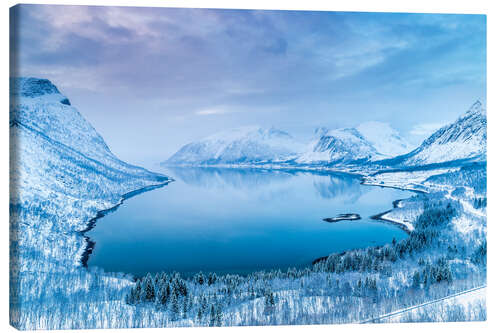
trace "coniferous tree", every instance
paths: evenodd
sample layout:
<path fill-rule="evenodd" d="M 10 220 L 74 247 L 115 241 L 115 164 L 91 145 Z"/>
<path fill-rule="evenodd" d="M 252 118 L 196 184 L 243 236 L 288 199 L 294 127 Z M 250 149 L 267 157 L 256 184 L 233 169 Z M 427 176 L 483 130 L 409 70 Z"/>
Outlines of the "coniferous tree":
<path fill-rule="evenodd" d="M 201 301 L 201 312 L 202 310 L 203 314 L 205 314 L 208 308 L 208 302 L 205 296 L 206 295 L 203 295 Z"/>
<path fill-rule="evenodd" d="M 154 301 L 155 297 L 155 292 L 154 288 L 153 281 L 150 274 L 148 273 L 144 281 L 143 289 L 145 301 L 149 301 L 150 302 Z"/>
<path fill-rule="evenodd" d="M 165 306 L 168 302 L 169 297 L 169 293 L 167 289 L 169 287 L 164 285 L 163 285 L 160 290 L 159 294 L 158 295 L 158 301 L 161 305 Z"/>
<path fill-rule="evenodd" d="M 171 297 L 171 309 L 173 320 L 177 320 L 180 312 L 178 297 L 174 292 Z"/>
<path fill-rule="evenodd" d="M 217 278 L 216 274 L 214 273 L 210 273 L 209 277 L 208 278 L 208 284 L 209 286 L 214 284 L 216 282 Z"/>
<path fill-rule="evenodd" d="M 188 297 L 184 297 L 182 310 L 183 314 L 183 318 L 187 318 L 187 314 L 189 307 L 189 302 Z"/>
<path fill-rule="evenodd" d="M 199 309 L 198 307 L 197 317 L 198 323 L 201 323 L 203 316 L 203 311 L 201 307 Z"/>
<path fill-rule="evenodd" d="M 200 271 L 198 274 L 197 278 L 196 279 L 198 283 L 198 284 L 203 285 L 205 281 L 205 278 L 202 272 Z"/>
<path fill-rule="evenodd" d="M 216 311 L 214 306 L 213 303 L 210 307 L 210 313 L 209 326 L 215 326 L 216 320 Z"/>
<path fill-rule="evenodd" d="M 222 311 L 222 307 L 220 303 L 218 303 L 216 307 L 216 316 L 215 325 L 220 327 L 221 325 L 222 327 L 222 318 L 223 320 Z"/>

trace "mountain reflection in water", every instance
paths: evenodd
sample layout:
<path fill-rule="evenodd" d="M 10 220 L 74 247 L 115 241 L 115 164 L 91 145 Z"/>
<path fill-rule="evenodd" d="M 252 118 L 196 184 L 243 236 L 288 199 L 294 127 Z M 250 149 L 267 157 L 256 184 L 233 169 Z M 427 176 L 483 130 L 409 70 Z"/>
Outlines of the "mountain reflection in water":
<path fill-rule="evenodd" d="M 174 271 L 190 274 L 200 271 L 214 271 L 220 273 L 246 273 L 257 270 L 309 265 L 316 258 L 350 249 L 389 243 L 393 238 L 400 239 L 406 237 L 405 233 L 395 226 L 370 220 L 370 216 L 391 208 L 392 201 L 409 196 L 410 193 L 392 189 L 360 185 L 360 177 L 340 173 L 310 172 L 282 170 L 207 168 L 170 168 L 165 173 L 177 180 L 162 188 L 141 194 L 126 201 L 114 212 L 98 220 L 95 227 L 87 234 L 96 244 L 87 265 L 101 267 L 108 271 L 118 271 L 140 275 L 147 272 Z M 344 213 L 356 213 L 362 216 L 361 220 L 324 223 L 323 218 L 335 216 Z"/>

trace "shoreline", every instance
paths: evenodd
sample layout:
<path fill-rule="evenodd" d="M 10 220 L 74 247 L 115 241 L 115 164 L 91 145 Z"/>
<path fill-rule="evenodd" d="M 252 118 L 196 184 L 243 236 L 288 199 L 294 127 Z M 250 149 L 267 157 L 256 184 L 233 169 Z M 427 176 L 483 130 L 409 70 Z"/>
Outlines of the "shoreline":
<path fill-rule="evenodd" d="M 128 192 L 122 195 L 121 198 L 117 204 L 107 209 L 102 210 L 97 212 L 96 216 L 86 222 L 86 227 L 84 230 L 76 232 L 83 236 L 86 244 L 82 254 L 80 256 L 80 262 L 84 268 L 88 267 L 87 263 L 93 250 L 96 243 L 84 234 L 86 233 L 94 228 L 97 222 L 100 218 L 104 217 L 108 214 L 116 211 L 123 202 L 137 195 L 160 188 L 165 186 L 176 180 L 170 178 L 169 179 L 158 184 L 150 185 L 143 187 L 139 189 Z"/>
<path fill-rule="evenodd" d="M 409 235 L 412 231 L 404 224 L 402 223 L 382 217 L 386 214 L 392 211 L 392 209 L 386 211 L 370 216 L 370 219 L 394 225 L 401 229 L 407 234 Z M 327 260 L 330 255 L 329 253 L 329 255 L 316 258 L 311 262 L 311 266 L 316 264 L 324 261 Z M 393 200 L 393 204 L 394 208 L 402 201 L 406 199 L 398 199 L 394 201 Z M 344 251 L 339 254 L 345 253 L 347 251 Z"/>
<path fill-rule="evenodd" d="M 170 178 L 170 179 L 158 184 L 146 186 L 142 188 L 128 192 L 122 195 L 121 198 L 117 204 L 109 208 L 97 212 L 96 216 L 87 222 L 87 227 L 83 230 L 78 232 L 83 236 L 86 244 L 83 252 L 80 257 L 80 261 L 83 267 L 88 268 L 88 261 L 96 244 L 91 238 L 85 235 L 85 233 L 93 229 L 100 218 L 104 217 L 108 214 L 116 211 L 123 202 L 137 195 L 163 187 L 176 180 Z M 385 187 L 397 189 L 403 191 L 408 191 L 418 193 L 429 193 L 422 190 L 411 189 L 374 183 L 372 184 L 363 182 L 365 175 L 357 173 L 335 170 L 328 170 L 288 168 L 271 169 L 259 167 L 255 168 L 249 167 L 243 167 L 244 168 L 269 170 L 276 171 L 293 171 L 291 170 L 306 172 L 342 173 L 360 177 L 360 185 Z M 389 210 L 370 216 L 370 219 L 394 225 L 402 229 L 405 233 L 410 234 L 412 231 L 403 223 L 385 218 L 383 216 L 398 207 L 399 203 L 406 199 L 397 199 L 392 202 L 393 208 Z M 333 223 L 348 220 L 348 221 L 362 219 L 358 214 L 352 214 L 358 216 L 355 218 L 348 218 L 332 221 L 325 221 L 331 218 L 321 219 L 326 222 Z M 327 259 L 329 255 L 314 259 L 311 263 L 313 265 Z M 235 167 L 232 166 L 225 166 L 230 169 Z M 235 169 L 241 169 L 242 167 L 236 167 Z M 216 168 L 220 166 L 211 166 Z"/>
<path fill-rule="evenodd" d="M 230 169 L 243 169 L 258 170 L 292 172 L 328 173 L 341 173 L 362 178 L 374 174 L 375 169 L 364 172 L 361 170 L 354 168 L 339 168 L 320 166 L 319 167 L 309 166 L 273 165 L 269 164 L 257 165 L 236 164 L 234 165 L 228 164 L 198 165 L 180 164 L 178 165 L 161 165 L 161 167 L 166 169 L 185 168 Z"/>
<path fill-rule="evenodd" d="M 400 208 L 400 203 L 406 199 L 398 199 L 392 202 L 393 208 L 383 212 L 370 216 L 370 220 L 371 219 L 385 223 L 391 224 L 395 225 L 400 228 L 408 234 L 410 234 L 413 230 L 408 227 L 405 223 L 387 218 L 383 216 L 392 211 L 393 209 Z M 413 192 L 419 194 L 428 194 L 431 192 L 417 189 L 412 189 L 400 187 L 393 185 L 388 185 L 377 183 L 366 183 L 364 178 L 361 182 L 362 185 L 371 186 L 376 186 L 384 188 L 384 187 Z"/>
<path fill-rule="evenodd" d="M 431 192 L 425 190 L 410 188 L 405 188 L 400 186 L 392 185 L 387 185 L 379 183 L 366 183 L 364 179 L 361 181 L 361 185 L 371 186 L 375 186 L 384 188 L 391 188 L 400 190 L 404 191 L 408 191 L 417 193 L 422 194 L 428 194 Z"/>
<path fill-rule="evenodd" d="M 369 217 L 371 219 L 385 223 L 391 224 L 396 226 L 403 230 L 405 233 L 409 235 L 412 231 L 404 224 L 403 223 L 388 219 L 384 218 L 383 216 L 388 213 L 392 211 L 392 209 L 380 213 Z M 324 256 L 319 257 L 313 260 L 311 263 L 313 266 L 318 263 L 322 262 L 328 259 L 328 258 L 332 253 L 331 254 Z M 393 206 L 394 205 L 400 202 L 405 199 L 398 199 L 393 202 Z M 347 252 L 343 251 L 339 253 L 342 254 Z"/>
<path fill-rule="evenodd" d="M 382 222 L 395 225 L 404 231 L 409 235 L 412 231 L 408 226 L 401 222 L 400 222 L 386 218 L 384 218 L 384 215 L 392 211 L 392 209 L 380 213 L 372 216 L 370 216 L 370 219 L 378 221 L 382 221 Z M 403 200 L 404 199 L 400 199 L 399 201 Z"/>

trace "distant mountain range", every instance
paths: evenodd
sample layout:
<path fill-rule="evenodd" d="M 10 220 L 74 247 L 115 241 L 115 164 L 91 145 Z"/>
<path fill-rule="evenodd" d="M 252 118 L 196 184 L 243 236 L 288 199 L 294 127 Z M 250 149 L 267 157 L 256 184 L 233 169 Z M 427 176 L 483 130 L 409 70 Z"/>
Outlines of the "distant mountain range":
<path fill-rule="evenodd" d="M 374 145 L 367 140 L 357 129 L 351 128 L 344 128 L 326 131 L 318 138 L 310 143 L 306 151 L 298 155 L 295 161 L 299 164 L 309 164 L 313 165 L 322 164 L 346 164 L 360 162 L 366 162 L 383 158 L 383 156 L 375 149 Z"/>
<path fill-rule="evenodd" d="M 184 146 L 166 161 L 161 164 L 167 165 L 202 165 L 255 163 L 270 162 L 277 163 L 286 161 L 295 158 L 297 151 L 301 149 L 301 145 L 296 141 L 286 132 L 273 128 L 269 129 L 265 129 L 257 127 L 242 127 L 218 133 Z"/>
<path fill-rule="evenodd" d="M 387 123 L 372 121 L 361 123 L 356 128 L 358 131 L 367 141 L 371 143 L 378 153 L 386 157 L 392 157 L 404 154 L 412 150 L 413 147 L 404 139 L 400 136 L 399 132 L 394 129 Z"/>
<path fill-rule="evenodd" d="M 462 116 L 456 121 L 439 129 L 414 150 L 389 124 L 378 122 L 365 122 L 354 128 L 327 129 L 322 127 L 315 131 L 315 138 L 307 145 L 298 142 L 286 132 L 273 128 L 246 127 L 224 131 L 184 146 L 161 165 L 237 165 L 268 164 L 288 166 L 311 166 L 359 165 L 368 164 L 373 165 L 410 166 L 425 165 L 460 160 L 486 160 L 486 112 L 479 100 Z"/>
<path fill-rule="evenodd" d="M 243 127 L 221 132 L 185 145 L 161 165 L 211 165 L 256 164 L 269 163 L 278 164 L 282 163 L 291 164 L 329 164 L 369 162 L 391 157 L 410 151 L 409 144 L 399 136 L 398 132 L 387 124 L 378 122 L 363 123 L 356 128 L 346 128 L 329 130 L 325 128 L 320 128 L 315 131 L 315 138 L 307 145 L 299 142 L 286 132 L 275 128 L 267 129 L 256 127 Z"/>

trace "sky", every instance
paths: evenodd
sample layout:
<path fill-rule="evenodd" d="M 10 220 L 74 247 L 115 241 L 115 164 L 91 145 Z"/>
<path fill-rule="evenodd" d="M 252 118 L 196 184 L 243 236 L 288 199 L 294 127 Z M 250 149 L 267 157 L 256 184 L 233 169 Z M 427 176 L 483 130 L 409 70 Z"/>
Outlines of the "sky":
<path fill-rule="evenodd" d="M 149 165 L 165 160 L 183 145 L 224 129 L 252 125 L 279 128 L 304 141 L 311 137 L 316 127 L 352 127 L 366 121 L 386 121 L 413 144 L 418 144 L 440 126 L 455 120 L 477 100 L 486 101 L 486 15 L 474 15 L 287 11 L 76 6 L 37 5 L 19 5 L 11 9 L 11 75 L 39 77 L 51 80 L 101 135 L 115 154 L 128 162 Z"/>

